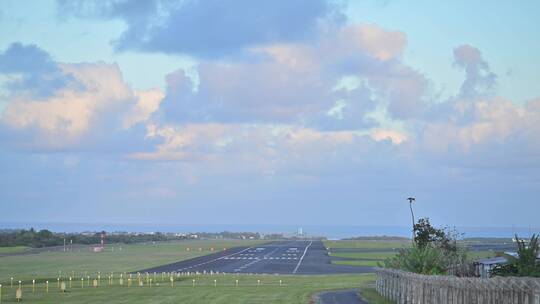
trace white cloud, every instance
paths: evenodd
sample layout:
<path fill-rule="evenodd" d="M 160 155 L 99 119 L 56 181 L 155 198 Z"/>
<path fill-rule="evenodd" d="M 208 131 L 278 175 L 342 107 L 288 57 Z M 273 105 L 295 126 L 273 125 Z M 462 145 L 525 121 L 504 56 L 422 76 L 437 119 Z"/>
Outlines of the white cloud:
<path fill-rule="evenodd" d="M 195 89 L 193 82 L 185 76 L 186 72 L 179 70 L 167 76 L 168 92 L 160 112 L 170 122 L 282 123 L 290 124 L 301 123 L 314 128 L 352 130 L 365 128 L 374 124 L 365 117 L 378 103 L 388 107 L 388 112 L 392 117 L 403 118 L 413 117 L 421 111 L 424 105 L 423 99 L 428 81 L 420 74 L 402 63 L 401 55 L 406 44 L 406 36 L 400 32 L 387 31 L 374 25 L 357 25 L 330 29 L 321 33 L 317 40 L 311 43 L 284 43 L 251 49 L 251 54 L 257 59 L 250 61 L 218 62 L 214 61 L 202 61 L 198 68 L 198 85 Z M 360 80 L 357 87 L 336 89 L 342 79 L 352 77 Z M 326 115 L 337 103 L 343 103 L 339 117 Z"/>
<path fill-rule="evenodd" d="M 540 113 L 537 100 L 530 101 L 522 106 L 499 97 L 493 98 L 486 98 L 461 100 L 450 102 L 444 116 L 432 121 L 426 121 L 416 136 L 419 149 L 426 158 L 435 157 L 437 162 L 454 166 L 472 167 L 503 168 L 511 166 L 517 169 L 524 166 L 532 168 L 540 166 L 540 128 L 538 122 L 540 122 Z"/>
<path fill-rule="evenodd" d="M 54 147 L 68 147 L 80 141 L 83 136 L 96 130 L 110 129 L 108 131 L 120 129 L 122 124 L 124 128 L 128 128 L 136 123 L 147 120 L 152 112 L 156 111 L 164 94 L 156 90 L 138 92 L 129 87 L 124 81 L 119 67 L 115 64 L 98 63 L 94 64 L 60 64 L 59 66 L 64 74 L 69 75 L 75 80 L 68 85 L 57 90 L 50 96 L 43 99 L 35 99 L 28 95 L 15 95 L 8 102 L 1 116 L 0 121 L 14 131 L 32 130 L 35 134 L 30 140 L 39 146 Z M 117 117 L 124 117 L 123 122 Z"/>
<path fill-rule="evenodd" d="M 361 50 L 371 56 L 380 60 L 388 60 L 401 57 L 407 43 L 406 35 L 402 32 L 396 31 L 389 31 L 373 24 L 364 24 L 366 25 L 344 27 L 340 34 L 339 40 L 347 44 L 346 41 L 354 46 L 353 49 Z"/>
<path fill-rule="evenodd" d="M 135 124 L 140 122 L 144 122 L 148 120 L 152 114 L 158 110 L 159 106 L 165 95 L 158 89 L 151 89 L 153 90 L 139 91 L 135 91 L 135 95 L 137 101 L 134 107 L 132 107 L 125 117 L 124 122 L 124 127 L 129 128 Z"/>
<path fill-rule="evenodd" d="M 220 158 L 235 157 L 240 154 L 262 160 L 273 157 L 274 153 L 282 153 L 286 155 L 293 150 L 303 149 L 307 146 L 319 146 L 334 147 L 352 144 L 359 135 L 355 132 L 347 131 L 324 132 L 292 125 L 230 124 L 218 124 L 214 123 L 206 124 L 199 123 L 179 126 L 164 126 L 150 125 L 147 130 L 147 138 L 158 138 L 162 140 L 154 152 L 137 153 L 131 154 L 129 158 L 144 160 L 160 160 L 164 161 L 175 160 L 214 160 Z"/>
<path fill-rule="evenodd" d="M 407 136 L 403 133 L 398 131 L 392 130 L 378 129 L 376 129 L 371 132 L 371 137 L 377 141 L 389 140 L 394 144 L 400 144 L 407 140 Z"/>

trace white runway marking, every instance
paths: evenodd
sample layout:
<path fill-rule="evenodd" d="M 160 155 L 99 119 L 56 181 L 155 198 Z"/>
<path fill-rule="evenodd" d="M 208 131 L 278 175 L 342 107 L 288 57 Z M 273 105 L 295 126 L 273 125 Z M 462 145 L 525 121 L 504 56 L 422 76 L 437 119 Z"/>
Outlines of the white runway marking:
<path fill-rule="evenodd" d="M 240 254 L 252 248 L 253 247 L 250 247 L 235 253 L 225 256 L 210 260 L 211 261 L 208 261 L 194 265 L 182 268 L 177 270 L 178 272 L 189 269 L 207 264 L 223 259 L 229 258 L 235 255 Z"/>
<path fill-rule="evenodd" d="M 295 274 L 296 274 L 296 273 L 302 262 L 304 257 L 307 252 L 307 251 L 312 244 L 312 242 L 311 240 L 307 247 L 305 248 L 304 252 L 300 258 L 299 262 L 298 263 L 292 273 Z"/>
<path fill-rule="evenodd" d="M 267 253 L 262 256 L 262 259 L 258 256 L 254 258 L 253 257 L 247 258 L 248 260 L 254 259 L 254 260 L 247 263 L 235 269 L 234 268 L 234 272 L 238 272 L 243 271 L 247 268 L 264 259 L 274 259 L 274 258 L 270 256 L 283 247 L 279 246 L 278 246 L 271 251 Z M 263 253 L 264 250 L 260 250 L 260 253 Z M 246 259 L 245 257 L 241 258 L 236 258 L 239 259 Z M 275 257 L 275 259 L 279 259 L 279 257 Z"/>

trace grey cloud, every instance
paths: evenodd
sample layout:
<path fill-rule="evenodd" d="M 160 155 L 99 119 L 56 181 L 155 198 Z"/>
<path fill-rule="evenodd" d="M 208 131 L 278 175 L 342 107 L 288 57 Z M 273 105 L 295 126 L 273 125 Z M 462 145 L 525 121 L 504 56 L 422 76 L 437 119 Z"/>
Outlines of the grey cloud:
<path fill-rule="evenodd" d="M 265 59 L 257 61 L 224 63 L 212 61 L 201 61 L 198 67 L 198 87 L 181 69 L 167 76 L 167 96 L 160 110 L 160 117 L 170 123 L 202 122 L 239 123 L 295 123 L 320 129 L 334 130 L 371 128 L 377 124 L 364 116 L 379 105 L 387 108 L 391 119 L 411 119 L 423 113 L 426 103 L 425 99 L 428 83 L 424 76 L 403 63 L 400 56 L 404 41 L 402 33 L 385 31 L 375 26 L 357 26 L 321 33 L 315 44 L 284 44 L 253 50 L 253 54 Z M 342 79 L 348 77 L 356 78 L 360 83 L 357 88 L 335 89 Z M 391 39 L 395 37 L 401 41 L 397 46 Z M 335 115 L 327 115 L 333 111 Z"/>
<path fill-rule="evenodd" d="M 20 76 L 8 81 L 3 84 L 12 94 L 17 94 L 23 91 L 27 94 L 30 93 L 32 96 L 40 98 L 47 97 L 55 91 L 69 84 L 76 84 L 76 80 L 68 74 L 63 73 L 57 63 L 51 57 L 48 53 L 37 46 L 32 44 L 28 45 L 23 45 L 22 43 L 16 42 L 10 45 L 4 52 L 0 53 L 0 73 L 9 76 Z"/>
<path fill-rule="evenodd" d="M 279 42 L 304 41 L 316 36 L 319 24 L 323 19 L 332 23 L 341 23 L 345 18 L 337 2 L 322 0 L 262 1 L 240 0 L 229 1 L 209 0 L 165 1 L 154 0 L 148 1 L 59 1 L 59 15 L 64 16 L 111 18 L 122 18 L 129 26 L 115 42 L 116 49 L 167 53 L 168 54 L 187 54 L 195 57 L 218 58 L 237 55 L 249 47 Z"/>
<path fill-rule="evenodd" d="M 497 75 L 491 71 L 487 62 L 482 57 L 480 50 L 469 45 L 462 45 L 454 49 L 454 61 L 455 65 L 465 70 L 466 77 L 460 88 L 460 97 L 467 98 L 473 98 L 490 92 L 491 89 L 496 85 Z"/>

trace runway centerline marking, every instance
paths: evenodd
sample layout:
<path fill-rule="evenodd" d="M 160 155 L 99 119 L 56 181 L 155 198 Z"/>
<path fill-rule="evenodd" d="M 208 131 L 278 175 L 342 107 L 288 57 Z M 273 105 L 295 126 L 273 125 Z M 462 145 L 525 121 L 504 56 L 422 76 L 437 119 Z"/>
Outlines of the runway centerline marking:
<path fill-rule="evenodd" d="M 306 255 L 307 251 L 312 244 L 312 241 L 310 241 L 310 242 L 306 247 L 303 254 L 302 255 L 298 263 L 292 273 L 292 274 L 296 274 L 296 273 L 302 262 L 305 255 Z"/>

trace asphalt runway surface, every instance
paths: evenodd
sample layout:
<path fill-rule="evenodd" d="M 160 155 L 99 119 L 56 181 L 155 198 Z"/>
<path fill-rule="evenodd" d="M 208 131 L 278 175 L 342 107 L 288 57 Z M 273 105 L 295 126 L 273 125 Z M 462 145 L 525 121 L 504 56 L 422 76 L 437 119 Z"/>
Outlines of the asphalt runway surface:
<path fill-rule="evenodd" d="M 314 299 L 315 303 L 320 304 L 369 304 L 358 297 L 358 290 L 354 289 L 349 290 L 326 291 L 315 295 Z"/>
<path fill-rule="evenodd" d="M 166 272 L 237 273 L 270 274 L 330 274 L 363 273 L 373 272 L 373 267 L 361 266 L 337 265 L 332 264 L 326 248 L 321 241 L 280 241 L 249 247 L 239 247 L 226 250 L 217 253 L 148 269 L 141 270 L 140 272 Z"/>

